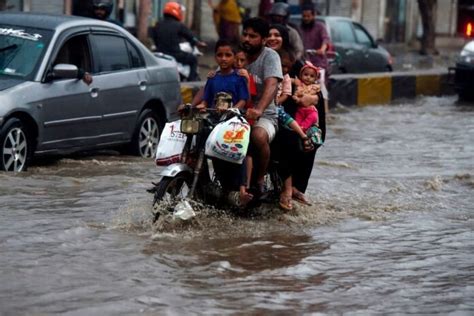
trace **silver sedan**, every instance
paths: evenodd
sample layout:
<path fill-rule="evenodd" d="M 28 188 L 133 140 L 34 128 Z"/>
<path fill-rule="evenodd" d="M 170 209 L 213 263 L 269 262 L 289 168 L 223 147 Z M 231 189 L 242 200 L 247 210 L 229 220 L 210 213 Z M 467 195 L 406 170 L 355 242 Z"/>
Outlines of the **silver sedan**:
<path fill-rule="evenodd" d="M 126 147 L 131 153 L 151 158 L 155 153 L 161 130 L 167 120 L 176 116 L 177 106 L 181 101 L 179 78 L 175 62 L 166 56 L 155 56 L 125 29 L 110 23 L 87 18 L 23 13 L 0 13 L 0 170 L 13 171 L 24 171 L 33 156 L 50 154 L 62 155 L 77 151 L 114 146 Z"/>

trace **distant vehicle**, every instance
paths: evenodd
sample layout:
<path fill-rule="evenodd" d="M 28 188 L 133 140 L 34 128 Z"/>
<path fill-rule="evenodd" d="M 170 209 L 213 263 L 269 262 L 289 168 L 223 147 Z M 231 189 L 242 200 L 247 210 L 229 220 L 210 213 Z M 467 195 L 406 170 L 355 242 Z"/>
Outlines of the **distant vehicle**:
<path fill-rule="evenodd" d="M 392 58 L 389 52 L 377 43 L 363 26 L 359 23 L 353 21 L 349 18 L 330 16 L 317 16 L 317 21 L 322 22 L 326 27 L 331 40 L 331 44 L 336 52 L 337 58 L 331 64 L 331 69 L 332 73 L 358 73 L 379 72 L 392 71 Z M 301 24 L 301 15 L 290 15 L 290 22 L 298 26 Z"/>
<path fill-rule="evenodd" d="M 18 13 L 0 13 L 0 170 L 21 172 L 27 168 L 29 160 L 34 155 L 61 155 L 73 152 L 113 146 L 126 145 L 130 152 L 145 157 L 154 156 L 162 127 L 169 118 L 177 115 L 177 105 L 181 103 L 180 86 L 176 63 L 170 59 L 156 57 L 134 37 L 124 29 L 111 23 L 81 17 Z M 79 78 L 84 71 L 92 74 L 93 81 L 89 86 Z"/>
<path fill-rule="evenodd" d="M 455 67 L 451 68 L 455 70 L 454 81 L 454 87 L 460 98 L 461 99 L 474 99 L 474 39 L 465 45 L 461 51 L 457 59 Z"/>

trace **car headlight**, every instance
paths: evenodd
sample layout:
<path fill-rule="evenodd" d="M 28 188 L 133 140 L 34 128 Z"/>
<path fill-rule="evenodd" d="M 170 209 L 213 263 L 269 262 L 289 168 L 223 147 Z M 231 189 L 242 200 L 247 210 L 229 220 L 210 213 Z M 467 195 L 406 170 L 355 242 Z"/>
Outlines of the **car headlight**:
<path fill-rule="evenodd" d="M 462 50 L 459 56 L 459 62 L 465 63 L 474 64 L 474 41 L 469 43 L 462 49 Z"/>
<path fill-rule="evenodd" d="M 465 63 L 474 63 L 474 52 L 469 51 L 465 50 L 462 50 L 459 57 L 459 61 Z"/>
<path fill-rule="evenodd" d="M 181 133 L 188 134 L 197 134 L 199 131 L 201 126 L 201 122 L 200 120 L 186 119 L 182 119 L 180 127 Z"/>

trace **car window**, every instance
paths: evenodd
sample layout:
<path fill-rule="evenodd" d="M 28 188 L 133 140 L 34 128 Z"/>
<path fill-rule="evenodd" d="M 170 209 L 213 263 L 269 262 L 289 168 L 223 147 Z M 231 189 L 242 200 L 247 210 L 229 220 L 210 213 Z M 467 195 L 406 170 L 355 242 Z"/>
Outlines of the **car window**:
<path fill-rule="evenodd" d="M 84 71 L 91 72 L 91 64 L 90 51 L 88 41 L 88 36 L 85 34 L 81 35 L 78 35 L 68 39 L 66 41 L 59 50 L 53 63 L 53 65 L 62 64 L 72 64 L 76 66 L 80 69 Z"/>
<path fill-rule="evenodd" d="M 112 35 L 108 35 L 96 34 L 94 37 L 94 42 L 96 51 L 94 55 L 96 58 L 97 65 L 97 69 L 99 73 L 116 71 L 121 70 L 130 69 L 131 67 L 129 52 L 127 45 L 124 38 L 117 36 Z"/>
<path fill-rule="evenodd" d="M 373 45 L 372 39 L 370 37 L 364 29 L 359 25 L 354 23 L 354 28 L 356 36 L 357 41 L 358 43 L 368 47 L 372 47 Z"/>
<path fill-rule="evenodd" d="M 132 68 L 140 68 L 145 66 L 143 59 L 137 48 L 132 44 L 128 41 L 126 41 L 126 45 L 129 52 L 131 65 Z"/>
<path fill-rule="evenodd" d="M 333 42 L 337 42 L 354 43 L 356 42 L 354 34 L 352 28 L 352 23 L 347 21 L 335 21 L 331 23 L 331 35 Z"/>
<path fill-rule="evenodd" d="M 35 28 L 29 28 L 21 26 L 7 25 L 0 24 L 0 76 L 9 76 L 18 77 L 27 80 L 32 80 L 41 62 L 43 56 L 49 44 L 52 35 L 52 31 Z"/>

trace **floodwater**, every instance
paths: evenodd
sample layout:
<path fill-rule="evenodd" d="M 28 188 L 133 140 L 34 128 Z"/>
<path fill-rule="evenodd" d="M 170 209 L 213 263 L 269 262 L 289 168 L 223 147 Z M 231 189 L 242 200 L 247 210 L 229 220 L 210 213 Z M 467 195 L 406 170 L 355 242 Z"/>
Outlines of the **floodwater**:
<path fill-rule="evenodd" d="M 189 225 L 163 221 L 157 227 L 150 224 L 151 196 L 145 191 L 157 177 L 158 170 L 152 162 L 107 152 L 38 163 L 22 174 L 0 174 L 0 315 L 66 314 L 71 315 L 124 314 L 254 314 L 436 314 L 473 315 L 474 308 L 474 105 L 458 104 L 455 98 L 440 98 L 421 98 L 404 104 L 335 110 L 329 128 L 326 145 L 318 152 L 308 194 L 315 202 L 313 207 L 297 206 L 295 213 L 285 214 L 276 209 L 254 219 L 233 217 L 222 213 L 203 212 Z"/>

